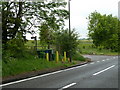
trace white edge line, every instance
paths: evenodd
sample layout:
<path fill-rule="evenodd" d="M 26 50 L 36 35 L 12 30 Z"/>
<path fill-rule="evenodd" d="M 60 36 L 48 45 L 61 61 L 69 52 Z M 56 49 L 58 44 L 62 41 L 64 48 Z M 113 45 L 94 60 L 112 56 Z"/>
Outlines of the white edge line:
<path fill-rule="evenodd" d="M 93 75 L 97 75 L 109 69 L 114 67 L 116 65 L 113 65 L 105 69 L 93 74 Z"/>
<path fill-rule="evenodd" d="M 68 71 L 74 69 L 82 67 L 87 65 L 88 64 L 83 64 L 85 65 L 78 66 L 71 68 L 66 69 L 53 72 L 45 74 L 42 75 L 29 78 L 16 81 L 4 84 L 0 85 L 0 87 L 6 86 L 9 85 L 18 83 L 30 80 L 42 77 L 54 74 L 59 73 L 64 71 Z"/>
<path fill-rule="evenodd" d="M 60 89 L 57 90 L 62 90 L 72 86 L 76 84 L 77 83 L 72 83 L 70 84 L 65 86 Z"/>

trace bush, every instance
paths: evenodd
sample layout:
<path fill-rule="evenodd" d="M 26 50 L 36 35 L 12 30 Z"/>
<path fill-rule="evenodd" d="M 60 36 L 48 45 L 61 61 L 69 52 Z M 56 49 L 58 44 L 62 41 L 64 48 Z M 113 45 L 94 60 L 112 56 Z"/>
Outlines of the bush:
<path fill-rule="evenodd" d="M 6 61 L 12 58 L 18 58 L 25 57 L 26 56 L 25 51 L 26 53 L 26 49 L 24 44 L 25 42 L 23 38 L 22 40 L 22 37 L 19 33 L 16 38 L 9 40 L 6 44 L 5 46 L 4 44 L 3 45 L 3 51 L 2 49 L 3 53 L 3 61 Z M 5 47 L 6 46 L 6 48 L 4 48 Z"/>
<path fill-rule="evenodd" d="M 79 43 L 78 40 L 78 34 L 74 31 L 76 30 L 71 31 L 71 33 L 68 32 L 68 30 L 62 30 L 61 32 L 57 33 L 56 38 L 56 43 L 55 41 L 56 49 L 61 53 L 59 54 L 63 54 L 64 51 L 66 51 L 67 55 L 67 57 L 73 56 L 76 51 L 77 51 L 77 47 Z"/>

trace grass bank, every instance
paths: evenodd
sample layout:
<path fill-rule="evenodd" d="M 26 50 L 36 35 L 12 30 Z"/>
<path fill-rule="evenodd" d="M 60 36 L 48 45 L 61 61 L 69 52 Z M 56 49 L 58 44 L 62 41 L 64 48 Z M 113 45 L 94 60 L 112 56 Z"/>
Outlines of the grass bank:
<path fill-rule="evenodd" d="M 2 77 L 5 77 L 12 76 L 28 72 L 42 70 L 54 68 L 61 67 L 67 67 L 73 65 L 74 65 L 78 62 L 75 61 L 71 62 L 71 63 L 67 61 L 63 63 L 64 62 L 58 61 L 60 62 L 52 61 L 48 61 L 44 59 L 34 58 L 36 57 L 30 56 L 30 57 L 26 59 L 27 58 L 16 59 L 12 59 L 7 62 L 8 63 L 2 62 Z M 82 61 L 86 60 L 81 56 L 82 60 L 81 61 Z M 80 61 L 80 56 L 79 55 L 79 59 Z"/>

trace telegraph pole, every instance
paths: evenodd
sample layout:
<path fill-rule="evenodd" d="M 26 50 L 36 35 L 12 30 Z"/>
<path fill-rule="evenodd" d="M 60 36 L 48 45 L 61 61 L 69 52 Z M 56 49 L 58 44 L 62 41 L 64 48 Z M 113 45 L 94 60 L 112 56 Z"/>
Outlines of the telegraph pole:
<path fill-rule="evenodd" d="M 118 23 L 118 39 L 119 41 L 120 39 L 120 0 L 118 3 L 118 20 L 119 18 Z M 118 41 L 118 53 L 120 53 L 120 42 Z M 120 58 L 119 54 L 118 57 L 119 58 Z"/>
<path fill-rule="evenodd" d="M 71 33 L 70 35 L 71 32 L 71 25 L 70 21 L 71 23 L 70 18 L 70 1 L 72 0 L 68 0 L 68 4 L 69 14 L 69 40 L 70 38 Z M 70 62 L 72 62 L 71 52 L 71 48 L 69 52 Z"/>
<path fill-rule="evenodd" d="M 120 0 L 118 3 L 118 18 L 120 22 Z"/>
<path fill-rule="evenodd" d="M 70 18 L 70 1 L 72 0 L 68 0 L 68 4 L 69 14 L 69 34 L 70 36 L 71 29 Z"/>

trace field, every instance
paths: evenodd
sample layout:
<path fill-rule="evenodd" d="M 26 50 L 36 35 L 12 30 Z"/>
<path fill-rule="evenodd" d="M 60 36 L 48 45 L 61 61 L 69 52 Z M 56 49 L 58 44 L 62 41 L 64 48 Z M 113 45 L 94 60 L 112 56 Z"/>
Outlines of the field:
<path fill-rule="evenodd" d="M 78 52 L 79 50 L 80 54 L 90 54 L 103 55 L 118 55 L 118 53 L 117 52 L 113 52 L 110 50 L 105 49 L 101 49 L 93 47 L 93 43 L 92 40 L 80 40 L 80 43 L 78 47 Z M 26 46 L 31 47 L 32 47 L 36 44 L 35 43 L 33 40 L 29 40 L 26 44 Z M 41 49 L 48 49 L 46 47 L 42 47 L 40 44 L 40 41 L 36 41 L 39 43 L 37 43 L 38 47 L 36 48 Z"/>
<path fill-rule="evenodd" d="M 92 40 L 80 40 L 80 43 L 78 47 L 78 51 L 82 54 L 90 54 L 103 55 L 118 55 L 118 52 L 114 52 L 110 50 L 106 49 L 101 49 L 93 47 L 93 45 Z M 26 46 L 31 47 L 32 47 L 36 44 L 35 43 L 33 40 L 29 40 L 26 44 Z M 40 44 L 40 41 L 36 41 L 39 43 L 37 43 L 38 47 L 36 48 L 41 49 L 48 49 L 46 47 L 42 47 Z"/>
<path fill-rule="evenodd" d="M 93 45 L 92 40 L 80 40 L 79 49 L 80 53 L 83 54 L 90 54 L 103 55 L 118 55 L 118 53 L 117 52 L 113 52 L 110 50 L 105 49 L 101 49 L 93 47 Z"/>

